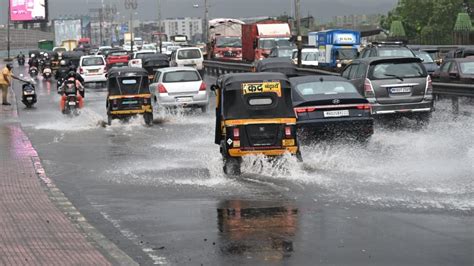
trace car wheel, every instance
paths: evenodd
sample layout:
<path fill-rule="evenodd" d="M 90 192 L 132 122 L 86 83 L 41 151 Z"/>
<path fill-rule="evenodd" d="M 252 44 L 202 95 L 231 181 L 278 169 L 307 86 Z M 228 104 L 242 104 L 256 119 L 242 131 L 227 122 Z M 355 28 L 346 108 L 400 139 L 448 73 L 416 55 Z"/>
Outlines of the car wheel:
<path fill-rule="evenodd" d="M 144 116 L 145 124 L 149 126 L 151 126 L 153 123 L 153 114 L 151 113 L 145 113 Z"/>
<path fill-rule="evenodd" d="M 228 155 L 228 157 L 224 159 L 224 169 L 223 169 L 225 174 L 228 175 L 238 176 L 241 175 L 241 159 L 239 158 L 229 157 Z"/>
<path fill-rule="evenodd" d="M 203 106 L 201 106 L 201 109 L 202 113 L 208 113 L 209 111 L 209 105 L 207 104 Z"/>
<path fill-rule="evenodd" d="M 431 117 L 431 113 L 429 112 L 425 113 L 421 113 L 416 115 L 415 118 L 416 119 L 419 126 L 425 126 L 429 124 Z"/>

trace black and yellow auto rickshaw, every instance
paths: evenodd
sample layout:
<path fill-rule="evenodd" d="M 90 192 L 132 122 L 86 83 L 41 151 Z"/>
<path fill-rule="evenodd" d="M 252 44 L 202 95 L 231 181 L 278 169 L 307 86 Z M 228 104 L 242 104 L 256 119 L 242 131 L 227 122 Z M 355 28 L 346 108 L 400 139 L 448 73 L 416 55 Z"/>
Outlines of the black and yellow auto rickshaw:
<path fill-rule="evenodd" d="M 217 96 L 215 142 L 220 147 L 224 162 L 224 173 L 239 176 L 242 157 L 248 155 L 262 154 L 271 157 L 281 156 L 287 153 L 297 156 L 300 161 L 301 157 L 296 137 L 296 116 L 293 110 L 291 95 L 291 86 L 287 77 L 280 73 L 241 73 L 222 75 L 211 89 L 215 91 Z"/>
<path fill-rule="evenodd" d="M 146 125 L 151 125 L 153 121 L 153 111 L 151 101 L 151 94 L 149 88 L 148 72 L 141 68 L 127 68 L 113 68 L 108 72 L 107 79 L 108 77 L 107 86 L 108 90 L 106 107 L 107 107 L 108 124 L 111 125 L 113 119 L 128 119 L 132 116 L 143 114 Z"/>
<path fill-rule="evenodd" d="M 155 54 L 153 55 L 147 55 L 143 56 L 142 61 L 142 66 L 148 73 L 150 81 L 152 81 L 156 73 L 159 69 L 169 67 L 169 62 L 168 57 L 167 55 L 159 54 Z"/>

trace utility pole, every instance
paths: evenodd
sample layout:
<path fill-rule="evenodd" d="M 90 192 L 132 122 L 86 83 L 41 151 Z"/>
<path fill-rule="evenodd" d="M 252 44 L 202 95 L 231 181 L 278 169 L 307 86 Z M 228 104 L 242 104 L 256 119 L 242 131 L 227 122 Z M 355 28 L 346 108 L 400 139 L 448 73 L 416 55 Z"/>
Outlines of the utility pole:
<path fill-rule="evenodd" d="M 10 41 L 11 43 L 10 36 L 10 31 L 11 13 L 11 1 L 8 1 L 8 10 L 7 27 L 7 60 L 10 60 Z"/>
<path fill-rule="evenodd" d="M 204 43 L 208 44 L 207 43 L 209 38 L 208 33 L 208 29 L 209 13 L 208 0 L 204 0 L 205 2 L 205 14 L 204 21 L 205 19 L 204 26 L 205 27 L 203 31 L 204 33 Z"/>
<path fill-rule="evenodd" d="M 161 8 L 161 4 L 160 0 L 156 0 L 158 1 L 158 23 L 159 41 L 159 52 L 162 53 L 162 25 Z"/>
<path fill-rule="evenodd" d="M 133 18 L 133 14 L 134 10 L 136 10 L 138 6 L 137 0 L 125 0 L 125 8 L 132 11 L 130 13 L 130 18 L 129 31 L 131 34 L 131 53 L 133 53 L 134 41 L 134 37 Z"/>
<path fill-rule="evenodd" d="M 300 0 L 295 0 L 295 10 L 297 33 L 297 39 L 298 59 L 298 67 L 301 67 L 302 61 L 302 44 L 301 27 L 301 23 L 300 4 Z"/>

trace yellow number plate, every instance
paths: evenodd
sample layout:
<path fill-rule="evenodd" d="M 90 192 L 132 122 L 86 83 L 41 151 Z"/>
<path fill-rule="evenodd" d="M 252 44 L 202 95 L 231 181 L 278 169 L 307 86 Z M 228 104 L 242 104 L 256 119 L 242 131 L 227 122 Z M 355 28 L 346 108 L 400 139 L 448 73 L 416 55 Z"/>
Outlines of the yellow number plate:
<path fill-rule="evenodd" d="M 293 139 L 283 139 L 282 144 L 284 144 L 282 145 L 286 147 L 289 146 L 295 146 L 295 140 Z"/>
<path fill-rule="evenodd" d="M 280 98 L 281 96 L 281 83 L 279 82 L 265 82 L 261 83 L 246 83 L 242 84 L 242 88 L 244 96 L 246 94 L 263 93 L 270 92 L 276 93 Z"/>

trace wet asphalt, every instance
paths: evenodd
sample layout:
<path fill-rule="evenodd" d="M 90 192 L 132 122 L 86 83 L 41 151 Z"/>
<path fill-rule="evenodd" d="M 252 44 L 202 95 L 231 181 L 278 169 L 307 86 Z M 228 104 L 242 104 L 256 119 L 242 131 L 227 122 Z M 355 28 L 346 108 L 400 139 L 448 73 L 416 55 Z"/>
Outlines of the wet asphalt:
<path fill-rule="evenodd" d="M 19 103 L 20 122 L 39 154 L 48 175 L 87 219 L 94 226 L 141 265 L 163 264 L 168 265 L 474 265 L 474 189 L 473 185 L 474 169 L 473 116 L 452 117 L 447 110 L 448 103 L 440 102 L 430 125 L 422 129 L 413 129 L 413 122 L 402 120 L 400 126 L 395 128 L 378 125 L 374 137 L 365 145 L 347 141 L 327 141 L 303 146 L 304 163 L 300 164 L 290 157 L 273 164 L 262 158 L 249 158 L 244 161 L 242 177 L 227 177 L 222 172 L 222 163 L 218 148 L 213 142 L 214 111 L 204 115 L 199 111 L 179 110 L 173 113 L 155 113 L 155 125 L 147 127 L 141 118 L 132 119 L 129 123 L 115 122 L 106 128 L 105 92 L 103 88 L 87 88 L 86 107 L 77 118 L 64 117 L 59 110 L 55 84 L 39 80 L 37 86 L 40 102 L 31 110 Z M 15 90 L 19 100 L 20 86 L 16 81 Z"/>

